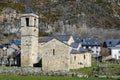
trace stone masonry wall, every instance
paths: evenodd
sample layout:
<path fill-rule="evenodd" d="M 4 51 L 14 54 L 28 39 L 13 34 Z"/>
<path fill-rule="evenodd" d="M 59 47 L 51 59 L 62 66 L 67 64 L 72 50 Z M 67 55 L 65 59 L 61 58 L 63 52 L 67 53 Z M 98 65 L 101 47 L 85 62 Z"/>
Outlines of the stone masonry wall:
<path fill-rule="evenodd" d="M 11 74 L 24 75 L 22 76 L 29 75 L 34 75 L 47 76 L 77 76 L 77 74 L 76 73 L 66 72 L 59 72 L 61 71 L 57 72 L 45 72 L 40 69 L 42 68 L 38 68 L 26 67 L 22 68 L 24 67 L 0 67 L 0 74 Z"/>
<path fill-rule="evenodd" d="M 88 75 L 79 74 L 70 72 L 59 72 L 61 71 L 55 72 L 45 72 L 40 69 L 42 68 L 38 68 L 26 67 L 22 68 L 24 67 L 0 67 L 0 74 L 14 74 L 23 76 L 32 75 L 46 76 L 73 76 L 74 77 L 75 76 L 80 77 L 84 77 L 88 78 Z M 118 79 L 120 79 L 120 76 L 110 76 L 105 75 L 101 76 L 97 76 L 95 77 L 104 78 Z"/>
<path fill-rule="evenodd" d="M 44 45 L 42 48 L 42 55 L 43 53 L 42 58 L 42 69 L 45 71 L 69 71 L 70 67 L 70 50 L 69 46 L 68 46 L 61 42 L 55 39 L 52 40 L 45 44 Z"/>
<path fill-rule="evenodd" d="M 90 67 L 91 65 L 91 54 L 89 53 L 80 53 L 78 54 L 71 54 L 71 56 L 70 60 L 71 58 L 70 63 L 70 69 L 77 69 L 86 67 Z"/>

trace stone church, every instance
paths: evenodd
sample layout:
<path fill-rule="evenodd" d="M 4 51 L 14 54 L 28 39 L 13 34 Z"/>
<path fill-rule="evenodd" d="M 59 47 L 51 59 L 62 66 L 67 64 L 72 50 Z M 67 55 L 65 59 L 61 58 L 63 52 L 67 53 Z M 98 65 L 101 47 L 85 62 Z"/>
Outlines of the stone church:
<path fill-rule="evenodd" d="M 39 17 L 35 14 L 33 12 L 31 8 L 27 9 L 25 13 L 21 15 L 21 66 L 29 66 L 34 67 L 34 65 L 40 63 L 43 71 L 69 71 L 71 69 L 76 69 L 80 68 L 87 67 L 91 66 L 91 56 L 89 51 L 83 52 L 76 51 L 76 48 L 74 48 L 70 45 L 75 42 L 72 36 L 62 35 L 55 36 L 51 37 L 39 37 L 38 35 L 39 31 L 38 27 Z"/>

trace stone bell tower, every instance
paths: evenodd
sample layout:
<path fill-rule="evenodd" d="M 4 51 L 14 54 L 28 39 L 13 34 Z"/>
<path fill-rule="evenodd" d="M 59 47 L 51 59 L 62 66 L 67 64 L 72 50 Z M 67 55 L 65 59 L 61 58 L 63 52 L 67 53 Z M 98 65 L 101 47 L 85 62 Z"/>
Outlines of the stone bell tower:
<path fill-rule="evenodd" d="M 31 8 L 28 8 L 25 12 L 25 13 L 21 15 L 21 66 L 32 66 L 39 61 L 37 61 L 38 53 L 38 19 L 39 17 L 35 14 L 33 12 Z"/>

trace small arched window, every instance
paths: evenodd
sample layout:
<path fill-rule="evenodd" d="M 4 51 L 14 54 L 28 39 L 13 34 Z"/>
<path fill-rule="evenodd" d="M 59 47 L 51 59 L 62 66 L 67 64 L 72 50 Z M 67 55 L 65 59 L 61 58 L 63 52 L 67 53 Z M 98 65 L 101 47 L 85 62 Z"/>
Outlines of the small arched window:
<path fill-rule="evenodd" d="M 74 62 L 76 60 L 76 56 L 74 56 Z"/>
<path fill-rule="evenodd" d="M 55 55 L 55 49 L 53 49 L 53 55 Z"/>
<path fill-rule="evenodd" d="M 84 59 L 86 59 L 86 56 L 84 54 Z"/>
<path fill-rule="evenodd" d="M 26 26 L 29 26 L 29 18 L 26 18 Z"/>

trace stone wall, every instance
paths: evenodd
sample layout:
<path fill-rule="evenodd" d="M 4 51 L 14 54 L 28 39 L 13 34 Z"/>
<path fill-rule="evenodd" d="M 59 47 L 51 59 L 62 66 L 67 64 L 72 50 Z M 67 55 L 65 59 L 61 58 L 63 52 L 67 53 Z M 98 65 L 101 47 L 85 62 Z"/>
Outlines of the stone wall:
<path fill-rule="evenodd" d="M 42 56 L 42 69 L 45 71 L 69 71 L 70 67 L 70 54 L 71 48 L 65 44 L 55 39 L 52 40 L 43 45 L 41 50 L 42 52 L 40 53 L 44 54 Z"/>
<path fill-rule="evenodd" d="M 91 65 L 91 54 L 88 52 L 84 53 L 74 54 L 71 54 L 71 56 L 70 60 L 71 58 L 70 63 L 70 69 L 77 69 L 86 67 L 90 67 Z"/>
<path fill-rule="evenodd" d="M 53 72 L 45 72 L 40 69 L 42 68 L 38 68 L 26 67 L 22 68 L 24 67 L 0 67 L 0 74 L 13 74 L 25 76 L 29 75 L 33 75 L 46 76 L 70 76 L 74 77 L 75 76 L 80 77 L 84 77 L 88 78 L 90 76 L 81 74 L 70 72 L 59 72 L 61 71 Z M 97 75 L 92 75 L 92 77 L 98 77 L 104 79 L 102 78 L 107 79 L 105 78 L 114 79 L 120 79 L 120 76 L 109 76 L 105 75 L 101 76 Z"/>
<path fill-rule="evenodd" d="M 35 75 L 48 76 L 77 76 L 77 74 L 76 73 L 66 72 L 59 72 L 61 71 L 57 72 L 45 72 L 40 69 L 42 68 L 38 68 L 26 67 L 22 68 L 24 67 L 0 67 L 0 74 L 11 74 L 24 75 L 22 76 L 27 75 Z"/>

